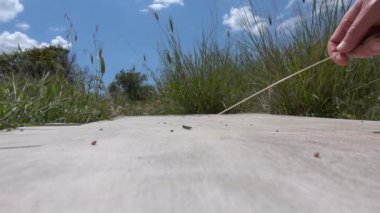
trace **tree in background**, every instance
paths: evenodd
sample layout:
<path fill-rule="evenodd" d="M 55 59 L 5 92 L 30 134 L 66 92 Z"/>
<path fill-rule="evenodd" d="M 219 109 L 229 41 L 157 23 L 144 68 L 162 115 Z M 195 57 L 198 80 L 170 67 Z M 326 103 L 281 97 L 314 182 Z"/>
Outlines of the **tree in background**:
<path fill-rule="evenodd" d="M 145 100 L 151 97 L 155 92 L 153 87 L 144 83 L 148 80 L 146 75 L 136 71 L 134 66 L 131 70 L 126 70 L 122 69 L 115 77 L 115 80 L 109 85 L 108 90 L 111 96 L 115 97 L 119 95 L 123 95 L 130 100 L 136 101 Z"/>
<path fill-rule="evenodd" d="M 109 118 L 110 112 L 108 106 L 108 100 L 94 93 L 95 89 L 89 85 L 88 80 L 91 74 L 76 63 L 75 57 L 68 50 L 57 47 L 46 47 L 25 50 L 21 50 L 7 54 L 6 53 L 0 54 L 0 129 L 11 127 L 16 127 L 22 125 L 34 125 L 38 124 L 62 122 L 69 123 L 84 123 Z"/>
<path fill-rule="evenodd" d="M 74 54 L 70 57 L 69 50 L 59 47 L 49 46 L 51 47 L 29 49 L 24 51 L 19 51 L 8 54 L 4 53 L 0 55 L 0 73 L 5 74 L 14 73 L 26 75 L 36 78 L 40 78 L 48 73 L 50 74 L 57 75 L 68 78 L 73 77 L 74 74 L 78 66 L 75 66 L 76 59 Z"/>

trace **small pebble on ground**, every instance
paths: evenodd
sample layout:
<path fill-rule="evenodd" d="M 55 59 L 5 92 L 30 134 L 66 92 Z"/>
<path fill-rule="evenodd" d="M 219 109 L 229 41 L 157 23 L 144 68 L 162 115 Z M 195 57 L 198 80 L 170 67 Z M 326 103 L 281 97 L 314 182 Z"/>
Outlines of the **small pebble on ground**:
<path fill-rule="evenodd" d="M 320 158 L 320 153 L 318 152 L 317 151 L 314 155 L 315 158 Z"/>
<path fill-rule="evenodd" d="M 187 130 L 191 130 L 192 128 L 192 127 L 184 125 L 182 127 Z"/>

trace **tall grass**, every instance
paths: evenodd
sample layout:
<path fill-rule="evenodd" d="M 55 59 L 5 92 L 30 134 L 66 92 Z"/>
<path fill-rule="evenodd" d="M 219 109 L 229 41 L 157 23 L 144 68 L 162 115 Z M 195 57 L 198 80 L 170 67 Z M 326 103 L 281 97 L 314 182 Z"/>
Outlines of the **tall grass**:
<path fill-rule="evenodd" d="M 222 110 L 241 99 L 249 88 L 248 80 L 245 72 L 237 62 L 239 59 L 235 53 L 235 49 L 229 41 L 222 47 L 216 41 L 215 36 L 204 34 L 192 53 L 185 53 L 181 45 L 179 38 L 175 35 L 173 27 L 173 21 L 170 20 L 167 48 L 160 52 L 161 62 L 160 78 L 156 81 L 162 98 L 169 100 L 177 106 L 177 113 L 214 113 Z"/>
<path fill-rule="evenodd" d="M 312 1 L 312 4 L 300 3 L 294 15 L 298 21 L 294 29 L 281 29 L 281 23 L 273 22 L 271 17 L 268 25 L 256 31 L 252 28 L 252 24 L 248 13 L 245 21 L 242 25 L 245 30 L 244 36 L 237 43 L 228 42 L 220 45 L 213 36 L 203 36 L 199 45 L 194 46 L 194 52 L 185 52 L 181 46 L 179 38 L 175 36 L 173 27 L 168 28 L 167 47 L 161 50 L 161 76 L 158 82 L 162 96 L 171 100 L 181 108 L 181 113 L 217 113 L 248 95 L 260 89 L 305 67 L 328 57 L 326 47 L 329 38 L 349 5 L 345 5 L 343 0 Z M 340 67 L 330 62 L 318 66 L 274 88 L 246 104 L 237 108 L 234 112 L 266 112 L 281 114 L 360 119 L 380 119 L 380 62 L 378 58 L 363 60 L 355 60 L 347 67 Z M 254 7 L 257 2 L 251 2 L 252 14 L 256 14 Z"/>
<path fill-rule="evenodd" d="M 262 103 L 269 112 L 279 114 L 302 115 L 328 117 L 363 119 L 380 119 L 380 62 L 378 58 L 364 60 L 354 60 L 347 68 L 339 67 L 331 62 L 323 64 L 284 83 L 262 97 Z M 254 69 L 250 69 L 252 78 L 261 84 L 266 84 L 270 81 L 275 81 L 307 66 L 328 57 L 326 47 L 329 38 L 348 6 L 341 0 L 334 1 L 327 0 L 317 4 L 315 0 L 309 9 L 307 4 L 300 4 L 296 16 L 300 17 L 298 23 L 293 31 L 271 31 L 270 27 L 266 28 L 259 36 L 252 35 L 252 31 L 247 30 L 249 38 L 244 45 L 248 46 L 257 53 L 257 57 L 252 58 Z M 312 16 L 304 11 L 311 11 Z"/>
<path fill-rule="evenodd" d="M 111 113 L 109 103 L 106 97 L 103 77 L 106 70 L 106 66 L 102 48 L 97 38 L 98 30 L 98 26 L 93 36 L 95 51 L 91 54 L 90 59 L 94 69 L 91 73 L 83 69 L 76 64 L 75 55 L 71 49 L 67 50 L 61 47 L 49 47 L 20 50 L 10 53 L 2 53 L 0 56 L 1 67 L 0 68 L 0 129 L 15 127 L 26 125 L 42 125 L 48 123 L 84 123 L 96 121 L 109 118 Z M 77 42 L 78 37 L 75 31 L 74 26 L 70 18 L 65 13 L 65 20 L 69 22 L 69 27 L 66 38 L 73 44 Z"/>
<path fill-rule="evenodd" d="M 84 90 L 83 85 L 73 83 L 64 78 L 46 75 L 37 79 L 14 74 L 0 78 L 0 129 L 25 125 L 36 125 L 54 122 L 73 123 L 84 123 L 108 118 L 109 113 L 106 100 L 98 97 L 98 94 L 88 93 Z"/>

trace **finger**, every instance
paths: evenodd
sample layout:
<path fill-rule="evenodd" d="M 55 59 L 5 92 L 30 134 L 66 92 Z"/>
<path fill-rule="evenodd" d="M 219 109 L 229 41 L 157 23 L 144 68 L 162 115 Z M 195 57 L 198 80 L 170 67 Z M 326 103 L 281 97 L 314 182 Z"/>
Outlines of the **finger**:
<path fill-rule="evenodd" d="M 345 14 L 340 23 L 331 37 L 330 41 L 335 43 L 338 45 L 344 38 L 345 37 L 348 30 L 360 12 L 361 8 L 362 8 L 362 4 L 360 1 L 356 1 L 354 5 L 350 8 L 346 14 Z"/>
<path fill-rule="evenodd" d="M 348 55 L 339 53 L 334 57 L 333 56 L 332 61 L 337 64 L 341 66 L 347 66 L 349 64 L 349 60 Z"/>
<path fill-rule="evenodd" d="M 337 49 L 339 52 L 346 53 L 351 52 L 353 49 L 357 47 L 370 28 L 374 23 L 375 25 L 376 21 L 373 17 L 373 10 L 367 9 L 369 8 L 363 8 L 347 31 L 345 36 L 338 46 L 337 45 Z"/>
<path fill-rule="evenodd" d="M 335 63 L 342 66 L 346 66 L 348 64 L 349 60 L 347 54 L 342 54 L 336 50 L 336 48 L 337 44 L 333 42 L 330 41 L 328 44 L 328 53 L 331 58 L 332 56 L 331 60 Z"/>
<path fill-rule="evenodd" d="M 349 54 L 355 58 L 367 58 L 372 56 L 376 56 L 380 55 L 380 38 L 378 37 L 376 37 L 369 40 L 365 43 L 361 45 L 356 48 L 351 52 Z"/>
<path fill-rule="evenodd" d="M 349 61 L 348 55 L 346 54 L 341 54 L 337 49 L 337 47 L 341 41 L 342 41 L 345 36 L 348 29 L 349 29 L 353 22 L 355 20 L 361 9 L 361 2 L 357 1 L 349 10 L 342 19 L 342 20 L 328 42 L 328 53 L 330 57 L 333 57 L 332 60 L 335 63 L 339 65 L 344 66 L 348 65 Z"/>

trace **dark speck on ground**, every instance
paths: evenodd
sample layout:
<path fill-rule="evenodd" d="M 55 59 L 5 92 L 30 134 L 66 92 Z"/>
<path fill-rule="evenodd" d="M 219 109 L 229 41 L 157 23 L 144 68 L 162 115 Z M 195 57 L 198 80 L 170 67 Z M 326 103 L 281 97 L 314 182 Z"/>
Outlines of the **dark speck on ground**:
<path fill-rule="evenodd" d="M 315 158 L 320 158 L 320 153 L 318 152 L 317 151 L 314 155 Z"/>
<path fill-rule="evenodd" d="M 97 141 L 96 140 L 92 142 L 91 145 L 93 146 L 97 145 Z"/>
<path fill-rule="evenodd" d="M 192 128 L 192 127 L 184 125 L 182 127 L 187 130 L 191 130 Z"/>

